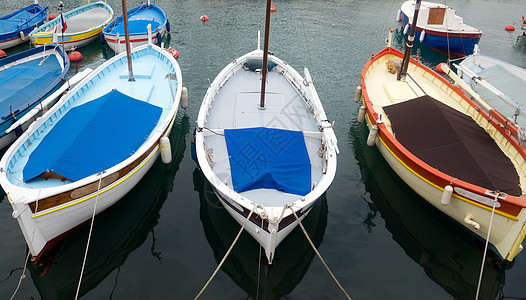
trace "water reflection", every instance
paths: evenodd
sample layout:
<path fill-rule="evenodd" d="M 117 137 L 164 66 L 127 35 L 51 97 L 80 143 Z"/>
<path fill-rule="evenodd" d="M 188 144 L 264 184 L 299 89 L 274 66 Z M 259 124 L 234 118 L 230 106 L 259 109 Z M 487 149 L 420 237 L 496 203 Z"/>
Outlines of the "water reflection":
<path fill-rule="evenodd" d="M 151 245 L 151 255 L 162 261 L 162 253 L 155 251 L 155 234 L 154 229 L 160 216 L 159 212 L 169 193 L 173 191 L 174 178 L 184 154 L 186 143 L 186 137 L 189 131 L 189 117 L 185 115 L 176 121 L 169 137 L 172 142 L 172 162 L 168 165 L 164 165 L 159 158 L 141 181 L 123 198 L 115 205 L 97 216 L 95 220 L 87 259 L 80 291 L 80 296 L 85 294 L 97 285 L 116 269 L 118 269 L 115 281 L 115 287 L 118 283 L 118 273 L 130 253 L 147 241 L 148 235 L 152 232 Z M 78 283 L 89 230 L 89 224 L 84 224 L 65 239 L 40 260 L 39 264 L 28 263 L 33 281 L 43 299 L 74 299 Z"/>
<path fill-rule="evenodd" d="M 370 200 L 364 199 L 368 204 L 371 211 L 364 222 L 368 229 L 374 228 L 376 216 L 381 215 L 394 240 L 402 247 L 407 255 L 417 263 L 424 268 L 426 275 L 456 299 L 474 299 L 476 292 L 483 251 L 483 244 L 426 202 L 407 186 L 390 168 L 376 148 L 371 148 L 366 145 L 365 140 L 368 132 L 364 125 L 356 125 L 352 130 L 352 139 L 366 191 L 370 194 Z M 512 265 L 502 265 L 501 261 L 489 251 L 485 264 L 483 280 L 481 286 L 480 299 L 495 299 L 505 282 L 505 269 Z"/>
<path fill-rule="evenodd" d="M 234 247 L 228 258 L 222 266 L 222 270 L 241 288 L 252 298 L 265 299 L 278 299 L 292 292 L 296 286 L 300 283 L 307 271 L 315 254 L 298 225 L 277 248 L 273 265 L 269 266 L 262 263 L 259 279 L 259 297 L 256 297 L 258 281 L 259 245 L 248 233 L 244 232 Z M 232 218 L 219 201 L 212 188 L 200 170 L 196 168 L 193 173 L 194 179 L 194 189 L 199 192 L 200 204 L 200 216 L 206 237 L 213 251 L 217 264 L 221 261 L 240 229 L 240 225 Z M 302 223 L 309 234 L 314 244 L 318 248 L 321 244 L 327 223 L 327 202 L 325 194 L 314 206 Z"/>

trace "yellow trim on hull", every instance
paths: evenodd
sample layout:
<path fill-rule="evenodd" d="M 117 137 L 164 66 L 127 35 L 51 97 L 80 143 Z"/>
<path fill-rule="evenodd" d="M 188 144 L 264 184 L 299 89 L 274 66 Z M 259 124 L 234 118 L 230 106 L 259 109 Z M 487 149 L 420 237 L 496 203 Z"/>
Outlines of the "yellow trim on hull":
<path fill-rule="evenodd" d="M 514 259 L 517 254 L 523 250 L 522 246 L 521 244 L 526 235 L 526 223 L 525 223 L 519 233 L 517 237 L 505 258 L 506 260 L 511 261 Z"/>
<path fill-rule="evenodd" d="M 439 190 L 443 190 L 445 189 L 431 182 L 419 174 L 409 167 L 400 159 L 391 150 L 385 143 L 382 138 L 381 139 L 378 135 L 378 138 L 385 148 L 390 152 L 393 157 L 397 160 L 407 169 L 422 180 Z M 479 203 L 455 194 L 453 194 L 453 197 L 471 204 L 484 209 L 491 212 L 492 208 L 483 205 Z M 518 218 L 512 215 L 496 210 L 495 209 L 495 213 L 515 221 L 516 221 L 520 220 Z M 370 125 L 371 123 L 368 117 L 367 118 Z"/>

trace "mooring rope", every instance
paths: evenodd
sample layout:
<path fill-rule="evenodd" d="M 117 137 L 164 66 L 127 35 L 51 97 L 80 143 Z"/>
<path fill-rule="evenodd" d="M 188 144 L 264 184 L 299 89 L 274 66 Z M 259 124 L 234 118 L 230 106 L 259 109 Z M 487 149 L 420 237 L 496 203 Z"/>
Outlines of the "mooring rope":
<path fill-rule="evenodd" d="M 347 299 L 351 300 L 350 296 L 348 294 L 339 282 L 331 271 L 318 251 L 313 243 L 304 227 L 298 217 L 296 213 L 292 207 L 292 205 L 287 206 L 292 212 L 297 220 L 299 225 L 307 239 L 313 249 L 326 269 L 340 289 L 343 292 Z"/>
<path fill-rule="evenodd" d="M 493 204 L 492 212 L 489 225 L 486 241 L 483 256 L 480 272 L 479 276 L 477 289 L 475 299 L 479 299 L 479 295 L 480 289 L 483 273 L 485 262 L 488 247 L 493 218 L 497 201 L 500 194 L 497 190 L 495 193 L 496 193 L 495 198 Z"/>
<path fill-rule="evenodd" d="M 211 276 L 204 286 L 198 294 L 194 299 L 194 300 L 199 298 L 207 287 L 211 281 L 215 276 L 223 264 L 226 260 L 234 246 L 239 238 L 245 227 L 248 221 L 256 208 L 255 204 L 254 206 L 245 220 L 244 223 L 241 228 L 237 235 L 232 244 L 219 264 L 216 269 Z"/>
<path fill-rule="evenodd" d="M 99 196 L 100 192 L 101 183 L 104 171 L 100 173 L 100 175 L 99 182 L 93 210 L 88 238 L 82 265 L 80 276 L 76 292 L 75 299 L 75 300 L 79 298 L 78 297 L 82 280 L 84 270 L 88 252 L 89 247 L 91 238 L 94 221 Z"/>
<path fill-rule="evenodd" d="M 256 296 L 256 300 L 258 300 L 259 295 L 260 279 L 261 261 L 262 248 L 262 244 L 260 242 L 259 245 L 259 253 L 258 266 L 257 283 Z M 262 231 L 263 229 L 263 225 L 264 221 L 262 218 L 260 227 Z"/>
<path fill-rule="evenodd" d="M 10 300 L 14 299 L 14 298 L 18 291 L 22 281 L 26 277 L 25 272 L 27 268 L 27 265 L 29 257 L 32 251 L 28 250 L 28 253 L 25 260 L 23 270 L 18 282 L 17 286 L 12 296 L 11 296 Z M 38 211 L 38 201 L 39 203 L 41 189 L 39 189 L 38 192 L 36 202 L 35 211 L 35 215 Z M 34 239 L 36 226 L 36 220 L 34 220 L 33 225 L 33 229 L 32 233 L 31 242 L 32 243 Z"/>

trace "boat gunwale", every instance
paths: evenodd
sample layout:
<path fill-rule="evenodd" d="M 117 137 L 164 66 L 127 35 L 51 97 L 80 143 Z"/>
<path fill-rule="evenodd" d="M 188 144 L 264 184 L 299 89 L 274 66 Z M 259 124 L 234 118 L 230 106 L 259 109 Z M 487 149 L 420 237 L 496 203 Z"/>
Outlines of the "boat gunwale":
<path fill-rule="evenodd" d="M 87 76 L 73 88 L 39 119 L 31 124 L 22 137 L 18 138 L 9 148 L 0 161 L 0 166 L 4 166 L 4 172 L 0 172 L 0 182 L 10 199 L 10 203 L 19 201 L 10 196 L 10 192 L 21 196 L 22 203 L 26 205 L 35 201 L 37 193 L 40 201 L 65 192 L 70 192 L 76 189 L 83 187 L 99 180 L 98 174 L 92 174 L 80 180 L 62 185 L 40 188 L 29 188 L 22 186 L 13 184 L 8 178 L 7 173 L 12 160 L 16 154 L 20 155 L 19 151 L 33 134 L 73 97 L 77 92 L 83 88 L 96 76 L 110 65 L 126 57 L 125 52 L 115 56 L 102 64 Z M 167 59 L 167 64 L 172 65 L 176 74 L 176 86 L 171 89 L 176 88 L 176 94 L 173 96 L 175 101 L 164 119 L 159 119 L 159 127 L 151 134 L 150 138 L 146 141 L 130 156 L 121 162 L 105 170 L 102 179 L 107 177 L 127 166 L 133 162 L 159 141 L 162 135 L 166 133 L 166 128 L 172 124 L 176 117 L 180 99 L 182 92 L 182 77 L 180 68 L 177 62 L 166 50 L 155 45 L 147 45 L 149 44 L 134 48 L 132 55 L 142 51 L 151 51 L 146 48 L 152 47 L 157 56 L 162 55 Z"/>
<path fill-rule="evenodd" d="M 437 188 L 443 189 L 447 185 L 457 186 L 487 198 L 491 200 L 486 193 L 486 191 L 494 192 L 483 187 L 455 178 L 432 167 L 418 158 L 402 145 L 389 131 L 385 124 L 377 121 L 379 116 L 375 110 L 372 102 L 369 97 L 365 80 L 368 71 L 372 64 L 383 56 L 390 54 L 395 56 L 402 57 L 403 53 L 391 47 L 387 47 L 376 54 L 366 63 L 361 73 L 361 85 L 363 97 L 363 101 L 366 107 L 367 116 L 372 125 L 378 125 L 378 137 L 381 138 L 387 148 L 394 152 L 400 161 L 411 168 L 419 177 L 424 178 L 437 186 Z M 434 75 L 438 78 L 450 88 L 472 107 L 490 124 L 504 136 L 512 145 L 522 157 L 522 160 L 526 161 L 526 149 L 520 146 L 509 130 L 505 128 L 488 113 L 465 94 L 459 87 L 452 85 L 444 78 L 431 69 L 411 58 L 409 62 Z M 516 207 L 506 207 L 514 211 L 510 215 L 517 217 L 522 208 L 526 208 L 526 194 L 520 196 L 506 195 L 505 199 L 499 198 L 503 205 L 498 210 L 506 213 L 504 202 Z M 455 191 L 454 196 L 464 199 L 466 199 Z M 481 204 L 485 207 L 492 209 L 487 204 Z"/>
<path fill-rule="evenodd" d="M 39 3 L 34 3 L 26 7 L 18 10 L 6 16 L 0 17 L 0 20 L 5 20 L 9 19 L 13 16 L 22 11 L 28 11 L 34 8 L 40 8 L 39 12 L 34 14 L 34 16 L 29 20 L 32 20 L 38 16 L 38 15 L 43 14 L 42 18 L 37 18 L 39 21 L 35 23 L 38 24 L 47 20 L 47 7 L 42 7 Z M 0 43 L 9 41 L 13 40 L 12 35 L 15 34 L 20 38 L 19 32 L 26 30 L 34 26 L 28 21 L 25 22 L 23 27 L 16 30 L 9 31 L 0 33 Z"/>

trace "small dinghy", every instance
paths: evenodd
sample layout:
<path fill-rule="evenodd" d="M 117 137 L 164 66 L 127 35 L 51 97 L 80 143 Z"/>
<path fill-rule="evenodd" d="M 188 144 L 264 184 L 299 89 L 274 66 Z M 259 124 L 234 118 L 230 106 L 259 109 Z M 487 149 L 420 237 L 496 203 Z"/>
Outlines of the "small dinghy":
<path fill-rule="evenodd" d="M 415 39 L 424 45 L 437 50 L 459 56 L 466 56 L 472 54 L 475 46 L 479 41 L 482 35 L 482 31 L 464 23 L 462 17 L 456 15 L 455 10 L 447 5 L 422 1 L 420 11 L 417 20 L 415 35 Z M 413 13 L 415 9 L 415 0 L 410 0 L 404 2 L 398 12 L 397 19 L 404 27 L 404 34 L 408 33 L 413 23 Z"/>
<path fill-rule="evenodd" d="M 42 25 L 47 19 L 47 7 L 43 8 L 36 0 L 35 3 L 8 15 L 0 18 L 0 49 L 4 49 L 16 46 L 28 40 L 27 36 L 34 28 Z"/>
<path fill-rule="evenodd" d="M 0 149 L 5 147 L 17 139 L 33 120 L 32 118 L 21 122 L 16 122 L 30 111 L 38 106 L 40 109 L 40 103 L 54 92 L 61 84 L 65 82 L 65 78 L 70 66 L 70 62 L 67 56 L 57 44 L 51 44 L 44 47 L 40 47 L 21 52 L 0 60 L 0 110 L 2 113 L 0 120 Z M 15 128 L 10 128 L 14 125 Z"/>
<path fill-rule="evenodd" d="M 411 58 L 412 38 L 408 42 L 405 54 L 391 47 L 389 38 L 389 46 L 373 56 L 365 65 L 361 74 L 361 87 L 363 103 L 358 120 L 366 119 L 370 132 L 367 142 L 370 146 L 376 145 L 387 162 L 403 181 L 425 200 L 478 237 L 488 242 L 488 248 L 493 249 L 503 260 L 512 261 L 523 248 L 521 244 L 526 234 L 526 149 L 520 146 L 517 140 L 505 126 L 494 117 L 494 111 L 487 112 L 465 94 L 462 90 L 434 71 Z M 441 68 L 449 74 L 453 74 L 445 63 Z M 420 1 L 415 8 L 417 16 Z M 409 36 L 415 36 L 413 27 Z"/>
<path fill-rule="evenodd" d="M 113 20 L 114 14 L 113 9 L 105 2 L 99 1 L 82 6 L 58 16 L 54 19 L 37 28 L 30 32 L 29 36 L 32 44 L 36 46 L 42 45 L 53 42 L 57 42 L 64 45 L 66 50 L 82 47 L 98 39 L 101 33 L 103 28 Z"/>
<path fill-rule="evenodd" d="M 268 30 L 265 31 L 265 50 L 257 49 L 234 60 L 219 73 L 208 89 L 198 115 L 195 139 L 198 164 L 222 203 L 235 220 L 241 224 L 246 223 L 246 229 L 264 248 L 268 262 L 272 263 L 277 247 L 308 213 L 319 198 L 323 196 L 335 177 L 338 150 L 332 124 L 328 121 L 308 70 L 305 68 L 303 77 L 287 63 L 268 52 Z M 271 4 L 267 3 L 267 23 Z"/>
<path fill-rule="evenodd" d="M 148 32 L 150 31 L 154 38 L 153 42 L 160 45 L 162 41 L 162 36 L 166 31 L 170 31 L 169 23 L 165 12 L 160 8 L 148 0 L 148 3 L 132 9 L 127 12 L 128 17 L 129 35 L 132 48 L 148 43 Z M 125 41 L 123 16 L 118 17 L 103 29 L 104 40 L 115 53 L 120 53 L 125 50 Z"/>
<path fill-rule="evenodd" d="M 34 260 L 38 258 L 62 237 L 76 227 L 112 205 L 120 199 L 146 174 L 162 151 L 164 157 L 169 147 L 168 136 L 176 116 L 182 91 L 181 72 L 177 63 L 167 50 L 152 44 L 147 44 L 125 53 L 115 56 L 101 65 L 63 97 L 43 116 L 31 125 L 28 129 L 7 151 L 0 162 L 1 167 L 0 182 L 13 208 L 13 217 L 17 219 Z"/>

